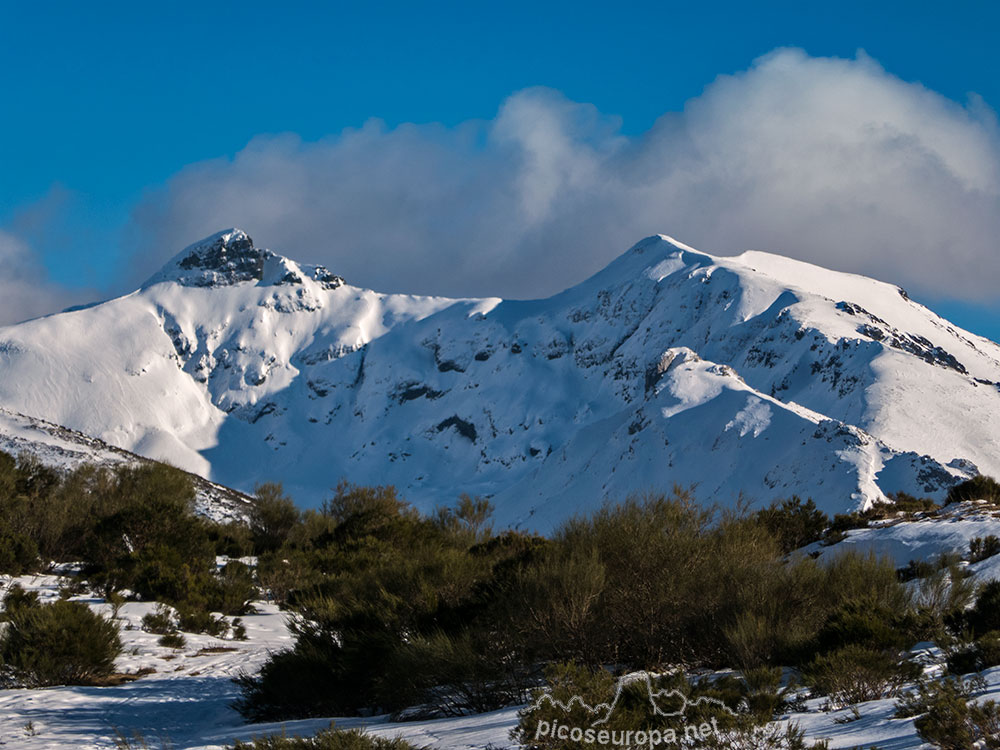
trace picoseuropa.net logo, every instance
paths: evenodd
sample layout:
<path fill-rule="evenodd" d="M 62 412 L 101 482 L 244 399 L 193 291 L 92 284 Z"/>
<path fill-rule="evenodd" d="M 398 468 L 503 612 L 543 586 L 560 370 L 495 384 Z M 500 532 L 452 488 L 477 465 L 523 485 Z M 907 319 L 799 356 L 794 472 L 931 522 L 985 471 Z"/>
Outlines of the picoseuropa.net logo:
<path fill-rule="evenodd" d="M 551 739 L 564 740 L 596 746 L 653 748 L 707 740 L 721 734 L 716 717 L 696 724 L 665 722 L 664 726 L 643 729 L 609 728 L 608 723 L 618 708 L 627 690 L 645 690 L 651 713 L 666 720 L 685 718 L 689 709 L 705 705 L 731 715 L 736 715 L 723 701 L 709 697 L 702 697 L 692 700 L 675 688 L 658 690 L 654 688 L 654 682 L 665 675 L 642 671 L 626 674 L 619 678 L 611 701 L 591 706 L 580 696 L 573 696 L 566 702 L 559 701 L 549 693 L 544 693 L 526 710 L 529 714 L 547 705 L 562 711 L 568 716 L 581 710 L 591 719 L 586 726 L 557 720 L 538 720 L 534 736 L 535 740 Z M 672 711 L 663 707 L 669 702 L 676 706 Z"/>

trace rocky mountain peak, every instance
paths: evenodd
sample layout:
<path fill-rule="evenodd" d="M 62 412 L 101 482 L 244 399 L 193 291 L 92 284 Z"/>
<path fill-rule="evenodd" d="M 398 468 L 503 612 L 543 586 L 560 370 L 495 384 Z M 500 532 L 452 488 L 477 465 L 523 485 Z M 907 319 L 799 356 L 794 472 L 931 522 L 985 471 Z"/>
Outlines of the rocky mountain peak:
<path fill-rule="evenodd" d="M 251 237 L 243 230 L 232 228 L 218 232 L 187 247 L 176 256 L 145 285 L 167 281 L 175 281 L 186 286 L 225 286 L 248 281 L 259 281 L 263 278 L 265 261 L 273 253 L 256 247 Z"/>
<path fill-rule="evenodd" d="M 185 286 L 208 287 L 223 287 L 245 282 L 254 282 L 265 285 L 301 284 L 306 277 L 329 291 L 343 285 L 343 279 L 321 266 L 307 266 L 298 264 L 267 249 L 257 247 L 247 232 L 236 227 L 220 231 L 185 248 L 142 286 L 146 287 L 163 282 L 174 282 Z"/>

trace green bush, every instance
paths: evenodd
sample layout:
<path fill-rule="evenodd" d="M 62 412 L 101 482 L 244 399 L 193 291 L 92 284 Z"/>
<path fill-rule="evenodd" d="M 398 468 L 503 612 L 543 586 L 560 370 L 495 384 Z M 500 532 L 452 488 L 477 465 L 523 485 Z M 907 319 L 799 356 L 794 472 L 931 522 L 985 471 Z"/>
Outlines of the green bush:
<path fill-rule="evenodd" d="M 912 637 L 908 630 L 905 618 L 905 611 L 876 605 L 869 602 L 849 601 L 832 613 L 817 633 L 816 638 L 817 653 L 826 653 L 850 646 L 859 646 L 869 649 L 883 651 L 900 651 L 912 645 Z"/>
<path fill-rule="evenodd" d="M 113 673 L 115 659 L 122 652 L 117 624 L 96 614 L 82 603 L 60 600 L 48 605 L 21 602 L 13 605 L 8 599 L 6 603 L 9 622 L 0 635 L 0 663 L 14 684 L 30 687 L 57 685 L 81 685 L 94 684 Z"/>
<path fill-rule="evenodd" d="M 234 679 L 242 693 L 233 705 L 248 721 L 256 723 L 287 718 L 304 718 L 326 716 L 354 712 L 371 700 L 368 694 L 359 695 L 350 682 L 351 672 L 347 665 L 350 655 L 345 653 L 338 643 L 307 623 L 292 621 L 292 626 L 296 639 L 294 648 L 274 653 L 255 675 L 244 673 Z M 373 654 L 374 663 L 379 654 Z M 359 664 L 362 655 L 358 654 Z"/>
<path fill-rule="evenodd" d="M 590 669 L 577 665 L 565 663 L 551 666 L 546 673 L 546 687 L 535 692 L 532 704 L 519 712 L 519 722 L 511 737 L 528 750 L 580 750 L 609 745 L 636 750 L 652 747 L 680 747 L 705 750 L 731 750 L 744 747 L 756 750 L 804 750 L 808 747 L 819 749 L 826 745 L 807 745 L 797 727 L 768 726 L 771 716 L 745 711 L 746 698 L 752 692 L 747 682 L 739 680 L 694 683 L 679 674 L 664 675 L 637 673 L 617 678 L 605 669 Z M 578 739 L 569 733 L 570 728 L 580 728 Z M 559 725 L 567 728 L 566 736 L 559 737 Z"/>
<path fill-rule="evenodd" d="M 218 617 L 207 611 L 194 609 L 181 609 L 178 616 L 178 629 L 190 633 L 202 633 L 221 638 L 229 629 L 229 624 L 224 618 Z"/>
<path fill-rule="evenodd" d="M 300 514 L 293 501 L 285 494 L 281 485 L 273 482 L 257 485 L 249 513 L 249 526 L 253 543 L 254 552 L 258 555 L 276 550 L 283 545 L 300 519 Z"/>
<path fill-rule="evenodd" d="M 100 583 L 107 591 L 123 588 L 132 589 L 147 599 L 179 602 L 192 596 L 204 596 L 214 581 L 214 550 L 204 523 L 193 514 L 194 492 L 190 477 L 176 469 L 161 464 L 120 467 L 109 477 L 98 477 L 88 489 L 96 521 L 87 537 L 83 557 L 88 561 L 87 574 L 90 580 Z"/>
<path fill-rule="evenodd" d="M 235 616 L 247 614 L 251 609 L 251 603 L 259 594 L 251 568 L 238 560 L 231 560 L 225 565 L 218 579 L 218 594 L 216 595 L 213 608 L 227 615 Z"/>
<path fill-rule="evenodd" d="M 1000 705 L 992 701 L 973 702 L 971 697 L 981 683 L 951 679 L 937 681 L 921 681 L 913 691 L 901 699 L 897 705 L 897 716 L 903 718 L 916 717 L 914 725 L 921 739 L 942 750 L 968 750 L 977 746 L 986 750 L 1000 748 Z"/>
<path fill-rule="evenodd" d="M 216 555 L 231 558 L 240 558 L 254 554 L 253 534 L 248 524 L 243 522 L 218 522 L 205 519 L 204 525 L 209 539 L 213 545 Z"/>
<path fill-rule="evenodd" d="M 877 517 L 888 517 L 902 512 L 908 515 L 933 512 L 939 510 L 940 506 L 929 498 L 918 498 L 903 491 L 899 491 L 889 495 L 886 502 L 874 504 L 873 509 Z"/>
<path fill-rule="evenodd" d="M 969 562 L 973 564 L 994 556 L 1000 553 L 1000 538 L 994 535 L 990 535 L 984 538 L 978 537 L 970 540 Z"/>
<path fill-rule="evenodd" d="M 26 534 L 0 528 L 0 574 L 19 575 L 37 569 L 39 560 L 38 548 L 32 539 Z"/>
<path fill-rule="evenodd" d="M 949 653 L 947 662 L 949 672 L 959 675 L 963 675 L 982 671 L 988 668 L 1000 665 L 1000 632 L 992 631 L 981 636 L 971 643 L 965 644 Z"/>
<path fill-rule="evenodd" d="M 157 606 L 156 610 L 143 616 L 142 621 L 143 630 L 150 633 L 161 635 L 174 632 L 178 629 L 171 612 L 168 608 L 161 604 Z"/>
<path fill-rule="evenodd" d="M 422 518 L 390 489 L 341 486 L 319 516 L 307 516 L 280 550 L 262 558 L 259 572 L 264 586 L 288 573 L 287 604 L 294 609 L 294 648 L 272 656 L 257 676 L 241 676 L 239 710 L 255 721 L 422 707 L 430 712 L 481 711 L 517 702 L 521 687 L 548 662 L 572 660 L 589 666 L 616 664 L 632 670 L 676 665 L 753 668 L 809 662 L 820 653 L 860 640 L 880 650 L 891 638 L 875 620 L 890 612 L 907 639 L 917 630 L 909 596 L 889 561 L 846 553 L 820 563 L 811 559 L 787 560 L 783 548 L 759 518 L 698 507 L 688 493 L 633 498 L 567 522 L 548 540 L 508 532 L 491 538 L 478 503 L 468 498 L 454 510 Z M 846 607 L 852 603 L 859 608 L 852 620 Z"/>
<path fill-rule="evenodd" d="M 919 665 L 901 661 L 898 654 L 855 645 L 850 645 L 817 657 L 803 669 L 804 680 L 817 694 L 829 696 L 835 706 L 849 706 L 864 702 L 895 696 L 906 683 L 915 679 L 920 673 Z"/>
<path fill-rule="evenodd" d="M 291 623 L 296 643 L 291 650 L 273 655 L 258 675 L 238 678 L 243 695 L 237 706 L 244 715 L 260 720 L 353 713 L 373 706 L 387 712 L 422 703 L 433 703 L 443 710 L 456 700 L 485 709 L 488 696 L 504 705 L 506 690 L 483 690 L 492 675 L 504 675 L 504 661 L 510 661 L 509 645 L 503 645 L 498 623 L 487 615 L 487 604 L 497 597 L 492 574 L 502 559 L 518 553 L 518 546 L 488 545 L 475 503 L 431 518 L 422 517 L 397 497 L 393 488 L 363 488 L 342 484 L 322 511 L 325 522 L 312 521 L 313 537 L 296 536 L 303 549 L 294 557 L 310 569 L 311 586 L 293 591 L 290 600 L 299 614 Z M 267 587 L 272 572 L 266 569 L 261 578 Z M 440 678 L 447 684 L 430 684 Z M 451 691 L 444 700 L 442 690 Z"/>
<path fill-rule="evenodd" d="M 3 601 L 4 608 L 0 615 L 0 621 L 8 621 L 19 611 L 36 607 L 40 605 L 38 593 L 35 591 L 30 591 L 23 589 L 19 584 L 14 584 L 8 590 Z"/>
<path fill-rule="evenodd" d="M 185 638 L 181 633 L 175 632 L 164 633 L 159 639 L 157 644 L 161 646 L 174 649 L 184 649 L 187 643 Z"/>
<path fill-rule="evenodd" d="M 233 640 L 242 641 L 248 640 L 248 637 L 246 627 L 241 618 L 238 617 L 233 620 L 231 625 L 232 629 L 232 634 Z"/>
<path fill-rule="evenodd" d="M 416 746 L 400 738 L 386 738 L 365 733 L 360 730 L 337 730 L 332 727 L 328 730 L 324 730 L 312 737 L 276 735 L 255 738 L 249 742 L 237 741 L 234 745 L 230 746 L 230 750 L 419 750 Z"/>
<path fill-rule="evenodd" d="M 1000 503 L 1000 483 L 991 477 L 983 475 L 978 475 L 949 489 L 946 500 L 946 504 L 961 502 L 982 500 L 994 504 Z"/>
<path fill-rule="evenodd" d="M 993 631 L 1000 631 L 1000 581 L 993 580 L 987 583 L 981 588 L 976 598 L 974 606 L 970 609 L 953 613 L 949 619 L 949 624 L 953 630 L 960 633 L 966 632 L 975 637 Z"/>
<path fill-rule="evenodd" d="M 822 511 L 818 510 L 812 498 L 804 502 L 794 495 L 791 499 L 773 503 L 767 508 L 756 512 L 756 518 L 771 534 L 778 542 L 781 549 L 785 554 L 820 540 L 830 523 L 829 519 Z"/>

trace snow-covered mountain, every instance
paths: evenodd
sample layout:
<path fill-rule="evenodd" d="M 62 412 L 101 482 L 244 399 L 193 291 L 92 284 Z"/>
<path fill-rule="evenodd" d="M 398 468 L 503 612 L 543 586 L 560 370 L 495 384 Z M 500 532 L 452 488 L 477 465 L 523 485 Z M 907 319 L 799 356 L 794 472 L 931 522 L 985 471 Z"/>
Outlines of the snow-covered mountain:
<path fill-rule="evenodd" d="M 392 483 L 424 509 L 466 492 L 493 496 L 499 521 L 544 529 L 560 518 L 633 491 L 694 484 L 699 499 L 730 504 L 740 495 L 760 503 L 794 494 L 815 499 L 827 512 L 844 512 L 900 489 L 933 497 L 976 470 L 1000 475 L 1000 347 L 948 323 L 891 285 L 755 251 L 724 258 L 701 253 L 662 235 L 645 239 L 587 281 L 545 300 L 455 299 L 382 294 L 351 286 L 323 267 L 302 265 L 256 246 L 244 231 L 224 231 L 188 247 L 132 295 L 0 329 L 0 406 L 90 434 L 114 446 L 166 461 L 224 484 L 250 490 L 257 481 L 280 479 L 301 503 L 317 503 L 342 477 L 356 483 Z"/>

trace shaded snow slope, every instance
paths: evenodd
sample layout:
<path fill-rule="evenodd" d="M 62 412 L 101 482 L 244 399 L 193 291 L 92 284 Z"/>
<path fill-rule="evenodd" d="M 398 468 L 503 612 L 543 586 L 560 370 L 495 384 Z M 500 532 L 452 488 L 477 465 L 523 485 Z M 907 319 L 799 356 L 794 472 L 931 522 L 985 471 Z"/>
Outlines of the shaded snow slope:
<path fill-rule="evenodd" d="M 701 498 L 731 504 L 740 492 L 758 503 L 793 494 L 812 497 L 829 513 L 861 507 L 896 489 L 939 498 L 955 479 L 980 471 L 1000 475 L 1000 346 L 954 327 L 888 284 L 758 252 L 723 258 L 700 253 L 662 235 L 644 239 L 591 279 L 546 300 L 452 299 L 381 294 L 351 286 L 325 268 L 302 265 L 259 247 L 241 230 L 226 230 L 184 250 L 134 294 L 94 306 L 0 329 L 0 403 L 246 490 L 261 480 L 282 480 L 302 503 L 317 503 L 341 477 L 360 483 L 393 483 L 425 510 L 465 492 L 494 496 L 499 521 L 543 529 L 579 509 L 628 492 L 695 484 Z"/>

